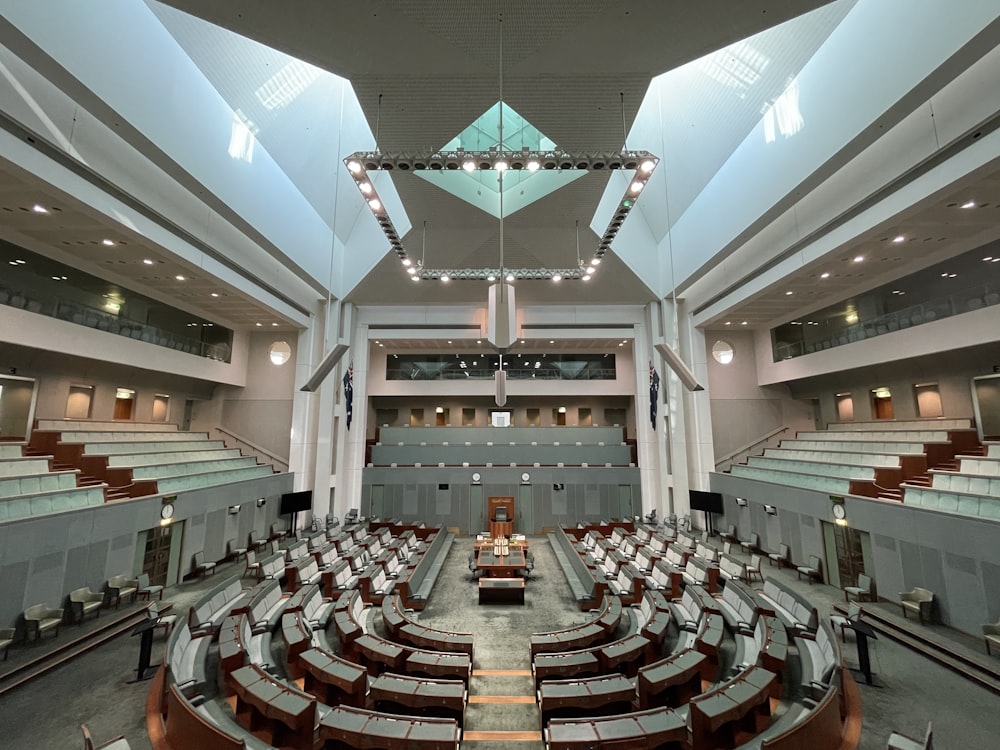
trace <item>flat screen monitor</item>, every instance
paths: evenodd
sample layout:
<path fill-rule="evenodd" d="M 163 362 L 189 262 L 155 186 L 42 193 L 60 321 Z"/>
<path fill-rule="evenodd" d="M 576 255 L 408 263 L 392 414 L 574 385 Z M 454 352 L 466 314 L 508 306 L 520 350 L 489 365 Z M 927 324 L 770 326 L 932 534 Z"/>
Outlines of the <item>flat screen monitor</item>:
<path fill-rule="evenodd" d="M 695 490 L 689 490 L 690 496 L 690 506 L 692 510 L 697 510 L 709 513 L 721 514 L 724 512 L 723 503 L 723 499 L 721 493 Z"/>
<path fill-rule="evenodd" d="M 297 512 L 309 511 L 312 507 L 312 490 L 305 490 L 291 493 L 286 493 L 281 496 L 281 500 L 279 512 L 280 515 L 286 515 Z"/>

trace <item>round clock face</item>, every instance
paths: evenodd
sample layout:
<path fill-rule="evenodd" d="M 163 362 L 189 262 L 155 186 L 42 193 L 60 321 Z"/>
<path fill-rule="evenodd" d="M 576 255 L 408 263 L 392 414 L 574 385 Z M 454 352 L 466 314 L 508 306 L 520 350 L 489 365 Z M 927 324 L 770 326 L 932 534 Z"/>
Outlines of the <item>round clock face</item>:
<path fill-rule="evenodd" d="M 472 474 L 472 481 L 474 482 L 478 482 L 482 479 L 480 473 L 477 472 Z"/>
<path fill-rule="evenodd" d="M 527 482 L 530 480 L 530 476 L 527 472 L 523 472 L 525 473 L 522 473 L 521 478 L 522 482 Z"/>
<path fill-rule="evenodd" d="M 174 514 L 174 506 L 168 503 L 161 507 L 161 518 L 165 519 L 170 519 Z"/>
<path fill-rule="evenodd" d="M 841 504 L 835 504 L 833 507 L 833 513 L 836 518 L 841 519 L 846 518 L 846 511 L 845 507 Z"/>

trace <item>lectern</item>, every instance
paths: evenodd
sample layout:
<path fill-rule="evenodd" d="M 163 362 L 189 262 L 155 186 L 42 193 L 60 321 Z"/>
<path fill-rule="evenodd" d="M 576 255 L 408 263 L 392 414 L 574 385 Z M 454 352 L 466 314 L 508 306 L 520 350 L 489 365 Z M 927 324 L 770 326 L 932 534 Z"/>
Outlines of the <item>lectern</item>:
<path fill-rule="evenodd" d="M 136 681 L 140 681 L 146 679 L 146 673 L 150 668 L 153 634 L 154 629 L 157 627 L 157 621 L 148 618 L 135 625 L 131 631 L 131 635 L 141 635 L 140 644 L 139 659 L 137 667 Z"/>
<path fill-rule="evenodd" d="M 859 671 L 863 674 L 868 685 L 873 685 L 868 642 L 868 638 L 877 639 L 875 631 L 869 624 L 858 619 L 859 620 L 846 620 L 845 625 L 856 633 L 856 641 L 859 666 Z"/>

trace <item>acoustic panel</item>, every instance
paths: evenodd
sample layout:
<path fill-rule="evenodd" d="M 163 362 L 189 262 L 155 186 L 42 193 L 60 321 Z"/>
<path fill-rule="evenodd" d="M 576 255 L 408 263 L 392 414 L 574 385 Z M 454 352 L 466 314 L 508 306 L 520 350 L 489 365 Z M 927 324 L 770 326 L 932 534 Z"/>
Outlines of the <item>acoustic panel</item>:
<path fill-rule="evenodd" d="M 889 551 L 896 552 L 896 538 L 876 533 L 874 535 L 875 544 L 880 548 Z"/>

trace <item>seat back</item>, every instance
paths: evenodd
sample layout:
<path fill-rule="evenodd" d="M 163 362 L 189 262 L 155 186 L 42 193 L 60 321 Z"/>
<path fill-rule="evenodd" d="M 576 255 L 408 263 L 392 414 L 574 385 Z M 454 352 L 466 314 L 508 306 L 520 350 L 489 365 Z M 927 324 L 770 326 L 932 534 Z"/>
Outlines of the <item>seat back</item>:
<path fill-rule="evenodd" d="M 140 573 L 137 579 L 137 588 L 142 589 L 149 587 L 150 583 L 149 577 L 147 573 Z"/>
<path fill-rule="evenodd" d="M 749 544 L 750 548 L 755 549 L 759 548 L 759 535 L 756 533 L 751 533 L 749 540 Z"/>
<path fill-rule="evenodd" d="M 808 567 L 818 571 L 822 571 L 822 561 L 818 556 L 814 555 L 809 555 L 809 563 Z"/>
<path fill-rule="evenodd" d="M 872 579 L 868 576 L 864 574 L 859 574 L 857 586 L 865 592 L 870 594 L 871 590 Z"/>
<path fill-rule="evenodd" d="M 784 559 L 790 558 L 790 549 L 788 545 L 784 543 L 779 543 L 779 555 Z"/>
<path fill-rule="evenodd" d="M 194 552 L 193 558 L 193 562 L 196 567 L 201 567 L 204 563 L 204 555 L 202 551 Z"/>

